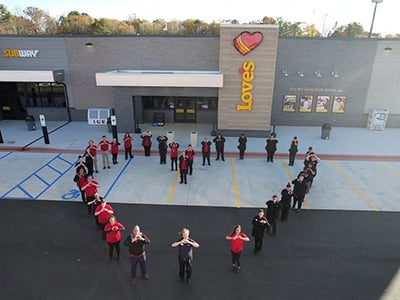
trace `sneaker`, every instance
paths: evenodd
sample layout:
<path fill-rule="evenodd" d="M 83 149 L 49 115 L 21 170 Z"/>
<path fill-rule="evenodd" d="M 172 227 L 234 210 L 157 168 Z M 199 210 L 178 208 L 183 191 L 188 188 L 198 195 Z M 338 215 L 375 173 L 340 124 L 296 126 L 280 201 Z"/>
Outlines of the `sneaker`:
<path fill-rule="evenodd" d="M 192 283 L 192 279 L 191 278 L 187 278 L 186 282 L 187 284 L 191 284 Z"/>
<path fill-rule="evenodd" d="M 97 169 L 95 172 L 95 173 L 99 173 Z"/>
<path fill-rule="evenodd" d="M 107 168 L 105 167 L 103 167 L 103 170 Z"/>
<path fill-rule="evenodd" d="M 145 280 L 149 280 L 150 278 L 150 277 L 147 273 L 143 275 L 142 274 L 142 278 Z"/>
<path fill-rule="evenodd" d="M 132 285 L 136 285 L 136 278 L 132 278 L 131 281 L 131 283 Z"/>
<path fill-rule="evenodd" d="M 238 266 L 235 271 L 237 273 L 241 272 L 240 271 L 240 266 Z"/>
<path fill-rule="evenodd" d="M 108 169 L 110 169 L 110 166 L 108 166 Z"/>

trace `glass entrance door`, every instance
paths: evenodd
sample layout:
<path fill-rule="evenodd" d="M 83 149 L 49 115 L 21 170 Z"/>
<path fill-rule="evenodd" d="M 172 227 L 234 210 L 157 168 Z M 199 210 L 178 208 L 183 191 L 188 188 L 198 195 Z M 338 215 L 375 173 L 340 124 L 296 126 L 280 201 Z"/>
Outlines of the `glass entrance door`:
<path fill-rule="evenodd" d="M 196 123 L 196 100 L 194 99 L 177 99 L 176 101 L 175 110 L 175 114 L 174 118 L 176 123 Z"/>

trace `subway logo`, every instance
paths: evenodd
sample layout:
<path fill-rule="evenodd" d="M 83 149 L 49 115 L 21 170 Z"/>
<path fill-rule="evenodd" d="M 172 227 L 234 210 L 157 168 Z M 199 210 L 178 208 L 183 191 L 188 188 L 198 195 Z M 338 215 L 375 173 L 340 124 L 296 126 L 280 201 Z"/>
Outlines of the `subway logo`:
<path fill-rule="evenodd" d="M 36 58 L 39 52 L 39 50 L 28 50 L 10 49 L 4 49 L 3 52 L 3 57 L 10 58 Z"/>

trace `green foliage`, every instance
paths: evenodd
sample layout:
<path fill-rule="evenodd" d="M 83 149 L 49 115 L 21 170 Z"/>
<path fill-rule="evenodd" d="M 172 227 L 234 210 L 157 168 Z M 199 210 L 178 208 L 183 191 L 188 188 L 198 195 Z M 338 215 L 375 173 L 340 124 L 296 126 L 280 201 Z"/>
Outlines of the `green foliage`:
<path fill-rule="evenodd" d="M 167 21 L 161 19 L 157 19 L 151 22 L 134 18 L 122 21 L 105 18 L 96 19 L 91 17 L 86 13 L 81 13 L 77 11 L 72 11 L 56 20 L 40 9 L 35 7 L 28 7 L 23 11 L 23 15 L 13 15 L 4 5 L 0 4 L 0 34 L 39 35 L 43 34 L 50 35 L 54 34 L 73 35 L 131 35 L 135 34 L 140 35 L 219 35 L 220 24 L 240 24 L 238 20 L 233 19 L 229 20 L 223 20 L 219 23 L 214 21 L 211 23 L 206 23 L 198 19 L 189 19 L 182 21 L 177 20 Z M 282 18 L 275 18 L 265 16 L 259 20 L 248 21 L 249 24 L 273 24 L 279 26 L 279 36 L 292 37 L 321 37 L 321 33 L 316 28 L 315 24 L 305 24 L 301 22 L 290 22 L 286 21 Z M 337 24 L 328 30 L 327 38 L 367 38 L 368 34 L 359 23 L 354 22 L 343 26 L 338 26 Z M 399 34 L 386 36 L 390 38 L 400 38 Z M 374 33 L 371 37 L 381 37 L 380 33 Z"/>

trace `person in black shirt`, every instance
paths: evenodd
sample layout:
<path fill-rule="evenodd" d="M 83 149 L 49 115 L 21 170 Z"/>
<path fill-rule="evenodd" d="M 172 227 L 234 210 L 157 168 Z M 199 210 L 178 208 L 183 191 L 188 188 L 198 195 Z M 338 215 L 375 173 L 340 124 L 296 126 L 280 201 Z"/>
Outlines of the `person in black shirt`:
<path fill-rule="evenodd" d="M 293 203 L 292 208 L 295 208 L 297 203 L 298 212 L 299 211 L 300 211 L 304 200 L 307 188 L 307 186 L 305 182 L 304 181 L 304 175 L 301 173 L 298 177 L 298 178 L 292 181 L 292 184 L 294 184 L 293 197 Z"/>
<path fill-rule="evenodd" d="M 276 235 L 277 229 L 277 222 L 279 215 L 281 207 L 280 203 L 278 201 L 278 197 L 275 193 L 272 197 L 272 200 L 270 200 L 266 202 L 267 208 L 266 218 L 271 226 L 271 235 Z"/>
<path fill-rule="evenodd" d="M 150 279 L 150 278 L 147 272 L 146 260 L 145 245 L 151 243 L 148 237 L 140 231 L 139 225 L 135 225 L 131 233 L 124 242 L 124 245 L 128 248 L 130 256 L 131 266 L 131 282 L 133 285 L 136 284 L 136 273 L 137 265 L 139 262 L 141 270 L 142 278 L 146 280 Z"/>
<path fill-rule="evenodd" d="M 281 211 L 281 221 L 284 222 L 288 220 L 289 211 L 291 206 L 291 200 L 293 195 L 290 182 L 289 182 L 286 187 L 286 188 L 281 191 L 281 198 L 280 202 L 282 210 Z"/>
<path fill-rule="evenodd" d="M 255 239 L 254 250 L 254 254 L 256 254 L 261 251 L 262 247 L 265 230 L 268 226 L 269 224 L 267 220 L 264 215 L 264 211 L 263 209 L 259 209 L 258 214 L 253 218 L 252 223 L 253 226 L 252 231 L 252 235 Z"/>

